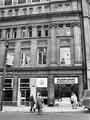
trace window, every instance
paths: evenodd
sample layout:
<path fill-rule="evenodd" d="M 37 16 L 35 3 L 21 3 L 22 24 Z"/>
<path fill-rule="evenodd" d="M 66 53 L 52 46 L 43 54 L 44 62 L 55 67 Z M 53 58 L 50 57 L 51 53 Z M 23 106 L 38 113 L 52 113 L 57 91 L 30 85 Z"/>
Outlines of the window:
<path fill-rule="evenodd" d="M 14 49 L 8 49 L 7 54 L 6 65 L 11 66 L 14 64 Z"/>
<path fill-rule="evenodd" d="M 8 29 L 10 28 L 6 29 L 6 38 L 9 39 L 10 37 L 10 29 Z"/>
<path fill-rule="evenodd" d="M 15 10 L 15 16 L 18 16 L 19 9 L 17 7 Z"/>
<path fill-rule="evenodd" d="M 32 27 L 31 25 L 28 29 L 29 35 L 29 37 L 32 37 Z"/>
<path fill-rule="evenodd" d="M 63 65 L 70 65 L 71 63 L 71 58 L 70 47 L 60 47 L 60 64 Z"/>
<path fill-rule="evenodd" d="M 27 32 L 25 27 L 22 27 L 21 32 L 22 39 L 23 38 L 27 37 L 26 36 L 26 34 Z"/>
<path fill-rule="evenodd" d="M 66 23 L 65 29 L 65 33 L 66 31 L 65 35 L 67 36 L 71 36 L 71 27 L 69 23 L 67 25 Z"/>
<path fill-rule="evenodd" d="M 2 37 L 2 30 L 0 28 L 0 40 Z"/>
<path fill-rule="evenodd" d="M 41 37 L 41 26 L 37 26 L 37 36 L 40 37 Z"/>
<path fill-rule="evenodd" d="M 5 0 L 5 5 L 12 5 L 12 0 Z"/>
<path fill-rule="evenodd" d="M 47 48 L 45 47 L 39 47 L 38 50 L 38 57 L 37 55 L 38 60 L 38 64 L 46 64 L 47 62 Z"/>
<path fill-rule="evenodd" d="M 38 14 L 39 13 L 41 13 L 42 7 L 38 6 L 40 7 L 37 7 Z"/>
<path fill-rule="evenodd" d="M 26 3 L 26 0 L 18 0 L 18 4 L 21 4 Z"/>
<path fill-rule="evenodd" d="M 3 10 L 1 10 L 1 17 L 5 17 L 4 16 L 5 11 Z"/>
<path fill-rule="evenodd" d="M 30 65 L 31 60 L 30 53 L 30 48 L 21 48 L 21 53 L 20 64 L 23 65 Z"/>
<path fill-rule="evenodd" d="M 3 100 L 8 102 L 11 101 L 12 101 L 13 95 L 13 83 L 12 79 L 5 79 L 3 86 L 4 89 L 3 94 Z"/>
<path fill-rule="evenodd" d="M 49 30 L 48 29 L 48 25 L 45 25 L 44 28 L 45 35 L 47 38 Z"/>
<path fill-rule="evenodd" d="M 32 2 L 40 2 L 40 0 L 32 0 Z"/>
<path fill-rule="evenodd" d="M 23 8 L 24 15 L 28 14 L 27 13 L 27 9 L 25 8 Z"/>
<path fill-rule="evenodd" d="M 33 9 L 34 8 L 29 8 L 30 15 L 31 13 L 32 15 Z"/>
<path fill-rule="evenodd" d="M 11 16 L 12 16 L 12 10 L 10 10 L 12 9 L 8 10 L 8 15 Z"/>
<path fill-rule="evenodd" d="M 12 35 L 14 39 L 17 38 L 17 28 L 13 28 L 13 32 Z"/>

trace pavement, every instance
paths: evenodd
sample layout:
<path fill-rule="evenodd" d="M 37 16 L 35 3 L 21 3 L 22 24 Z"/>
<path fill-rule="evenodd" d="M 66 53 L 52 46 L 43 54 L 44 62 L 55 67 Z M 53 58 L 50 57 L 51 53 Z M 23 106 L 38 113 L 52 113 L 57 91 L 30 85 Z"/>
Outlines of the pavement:
<path fill-rule="evenodd" d="M 46 105 L 43 105 L 42 111 L 45 112 L 74 112 L 83 111 L 88 110 L 86 109 L 82 106 L 77 106 L 77 109 L 72 109 L 72 106 L 69 100 L 70 99 L 65 99 L 64 101 L 64 99 L 61 101 L 57 101 L 55 102 L 55 106 L 50 107 Z M 3 111 L 1 112 L 29 112 L 30 111 L 30 107 L 28 106 L 3 106 Z"/>

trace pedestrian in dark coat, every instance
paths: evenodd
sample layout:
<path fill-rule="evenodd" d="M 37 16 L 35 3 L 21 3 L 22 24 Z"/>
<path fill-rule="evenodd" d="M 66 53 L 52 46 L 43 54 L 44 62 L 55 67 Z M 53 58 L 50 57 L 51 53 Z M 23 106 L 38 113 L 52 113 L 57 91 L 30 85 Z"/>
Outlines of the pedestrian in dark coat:
<path fill-rule="evenodd" d="M 30 103 L 30 112 L 34 111 L 35 112 L 34 106 L 35 102 L 33 95 L 31 93 L 30 97 L 30 101 L 29 99 Z"/>

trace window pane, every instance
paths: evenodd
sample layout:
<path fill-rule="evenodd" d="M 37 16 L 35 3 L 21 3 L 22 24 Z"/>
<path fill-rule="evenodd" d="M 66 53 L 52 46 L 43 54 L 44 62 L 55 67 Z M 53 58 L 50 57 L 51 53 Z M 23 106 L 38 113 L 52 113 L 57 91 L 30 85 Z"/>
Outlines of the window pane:
<path fill-rule="evenodd" d="M 32 2 L 40 2 L 40 0 L 32 0 Z"/>
<path fill-rule="evenodd" d="M 26 3 L 26 0 L 18 0 L 18 4 Z"/>
<path fill-rule="evenodd" d="M 5 0 L 5 5 L 11 5 L 12 4 L 12 0 Z"/>
<path fill-rule="evenodd" d="M 30 56 L 30 49 L 28 48 L 24 48 L 22 49 L 21 50 L 21 65 L 26 65 L 30 64 L 31 59 Z"/>
<path fill-rule="evenodd" d="M 38 63 L 41 64 L 46 64 L 47 56 L 47 48 L 43 47 L 39 48 L 38 49 Z"/>
<path fill-rule="evenodd" d="M 65 64 L 66 65 L 70 65 L 71 63 L 71 57 L 70 48 L 68 47 L 61 47 L 60 50 L 60 63 L 64 65 Z"/>

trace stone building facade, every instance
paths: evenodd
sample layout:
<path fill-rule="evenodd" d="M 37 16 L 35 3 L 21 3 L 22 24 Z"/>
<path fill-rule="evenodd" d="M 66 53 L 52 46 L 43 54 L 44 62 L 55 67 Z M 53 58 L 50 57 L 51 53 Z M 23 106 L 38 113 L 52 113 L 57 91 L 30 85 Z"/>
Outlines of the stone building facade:
<path fill-rule="evenodd" d="M 89 14 L 89 1 L 83 0 L 82 5 L 80 0 L 21 0 L 0 0 L 0 79 L 0 87 L 3 91 L 3 100 L 4 104 L 10 104 L 19 106 L 20 105 L 27 105 L 28 103 L 30 94 L 33 93 L 35 98 L 37 92 L 40 92 L 45 101 L 49 105 L 54 105 L 56 99 L 64 97 L 70 97 L 72 90 L 76 93 L 79 100 L 83 94 L 83 90 L 90 87 L 90 73 L 89 75 L 90 67 L 90 62 L 89 41 L 90 37 L 89 31 L 90 27 Z M 5 50 L 7 53 L 6 60 L 6 64 L 5 79 L 3 79 L 3 65 L 5 58 Z M 7 52 L 4 44 L 8 43 L 8 47 Z M 1 86 L 3 82 L 3 87 Z"/>

